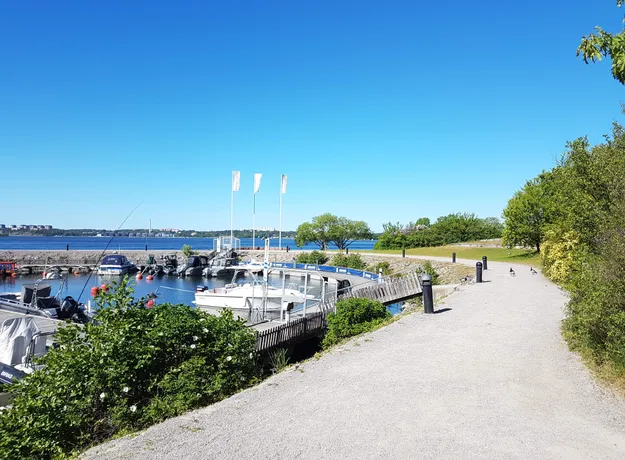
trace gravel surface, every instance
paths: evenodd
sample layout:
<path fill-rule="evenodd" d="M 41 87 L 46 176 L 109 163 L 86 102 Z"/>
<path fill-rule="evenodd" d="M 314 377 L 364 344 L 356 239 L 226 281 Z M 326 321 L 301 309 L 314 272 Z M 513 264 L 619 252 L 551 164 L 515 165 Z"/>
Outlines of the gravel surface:
<path fill-rule="evenodd" d="M 509 276 L 510 264 L 490 262 L 482 284 L 464 286 L 437 306 L 438 315 L 413 314 L 322 356 L 279 374 L 257 386 L 217 404 L 162 423 L 134 436 L 113 441 L 86 452 L 85 459 L 410 459 L 625 459 L 625 401 L 597 384 L 575 354 L 569 352 L 559 333 L 566 296 L 539 274 L 533 276 L 527 266 L 513 265 L 517 277 Z"/>

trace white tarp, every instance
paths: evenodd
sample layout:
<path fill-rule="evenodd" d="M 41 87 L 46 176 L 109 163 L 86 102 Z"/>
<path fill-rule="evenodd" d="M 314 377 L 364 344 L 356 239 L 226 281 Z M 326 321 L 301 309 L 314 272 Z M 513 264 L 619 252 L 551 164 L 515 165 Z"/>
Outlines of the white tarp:
<path fill-rule="evenodd" d="M 10 365 L 15 365 L 22 364 L 22 359 L 26 354 L 28 347 L 32 340 L 34 335 L 40 331 L 32 317 L 18 317 L 5 320 L 0 327 L 0 362 Z"/>

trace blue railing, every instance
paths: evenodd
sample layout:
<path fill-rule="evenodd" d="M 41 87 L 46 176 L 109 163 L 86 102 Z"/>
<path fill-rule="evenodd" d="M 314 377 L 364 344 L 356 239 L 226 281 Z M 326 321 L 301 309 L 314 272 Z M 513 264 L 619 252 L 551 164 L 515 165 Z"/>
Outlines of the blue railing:
<path fill-rule="evenodd" d="M 311 264 L 304 264 L 281 262 L 273 262 L 268 265 L 275 268 L 299 269 L 303 270 L 346 274 L 373 280 L 378 279 L 379 275 L 374 273 L 368 272 L 367 271 L 341 267 L 330 266 Z"/>

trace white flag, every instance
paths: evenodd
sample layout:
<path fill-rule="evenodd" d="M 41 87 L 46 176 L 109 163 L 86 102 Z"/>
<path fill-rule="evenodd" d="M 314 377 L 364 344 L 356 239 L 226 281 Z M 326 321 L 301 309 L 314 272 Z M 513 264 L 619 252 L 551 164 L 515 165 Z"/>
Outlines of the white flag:
<path fill-rule="evenodd" d="M 262 174 L 260 173 L 254 173 L 254 194 L 255 194 L 259 191 L 261 180 Z"/>
<path fill-rule="evenodd" d="M 287 175 L 282 175 L 281 178 L 281 194 L 285 194 L 287 189 Z"/>
<path fill-rule="evenodd" d="M 240 184 L 240 171 L 232 171 L 232 191 L 236 192 L 237 191 L 239 190 Z"/>

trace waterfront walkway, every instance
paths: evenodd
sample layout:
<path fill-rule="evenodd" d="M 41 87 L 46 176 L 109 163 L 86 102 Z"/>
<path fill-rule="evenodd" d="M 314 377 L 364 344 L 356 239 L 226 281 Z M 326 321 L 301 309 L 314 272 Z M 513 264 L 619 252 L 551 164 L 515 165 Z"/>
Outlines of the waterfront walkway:
<path fill-rule="evenodd" d="M 625 459 L 625 401 L 597 384 L 575 354 L 569 352 L 559 333 L 566 296 L 539 274 L 533 276 L 527 266 L 489 262 L 484 284 L 464 286 L 436 307 L 441 311 L 436 315 L 411 314 L 384 328 L 335 349 L 319 358 L 288 370 L 248 390 L 215 405 L 165 422 L 135 436 L 112 441 L 86 453 L 85 459 L 385 459 Z M 516 269 L 516 277 L 509 276 L 509 267 Z"/>

